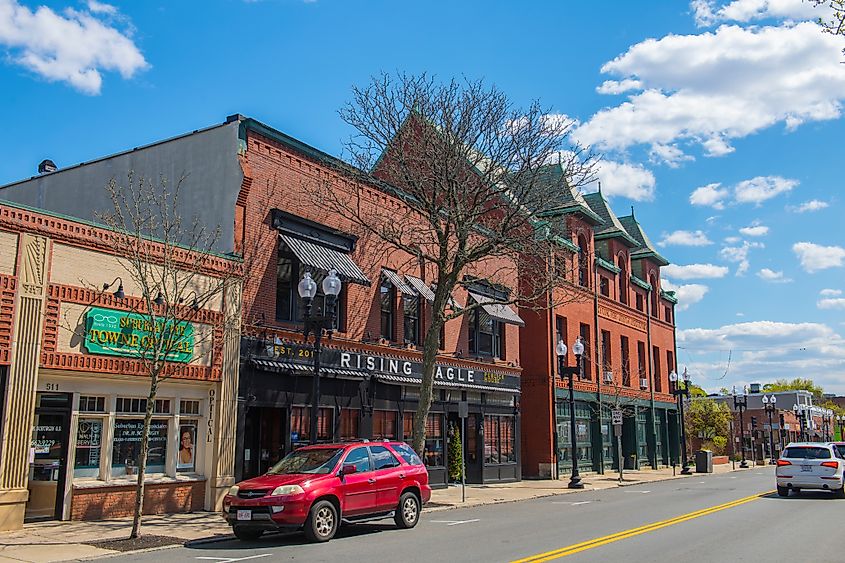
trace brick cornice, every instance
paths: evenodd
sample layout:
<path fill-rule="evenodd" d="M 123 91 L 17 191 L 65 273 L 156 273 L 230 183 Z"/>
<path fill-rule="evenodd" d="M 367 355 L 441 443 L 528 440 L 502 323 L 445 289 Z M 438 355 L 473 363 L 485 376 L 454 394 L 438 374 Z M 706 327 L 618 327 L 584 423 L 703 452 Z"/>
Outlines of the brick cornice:
<path fill-rule="evenodd" d="M 60 352 L 42 352 L 41 367 L 45 369 L 67 370 L 88 372 L 121 374 L 144 377 L 150 376 L 143 362 L 131 359 Z M 215 382 L 221 381 L 222 370 L 220 368 L 169 363 L 164 371 L 165 377 L 176 379 L 185 379 Z"/>
<path fill-rule="evenodd" d="M 14 299 L 17 286 L 17 277 L 0 274 L 0 365 L 9 365 L 11 353 L 11 345 L 13 330 L 15 304 Z"/>

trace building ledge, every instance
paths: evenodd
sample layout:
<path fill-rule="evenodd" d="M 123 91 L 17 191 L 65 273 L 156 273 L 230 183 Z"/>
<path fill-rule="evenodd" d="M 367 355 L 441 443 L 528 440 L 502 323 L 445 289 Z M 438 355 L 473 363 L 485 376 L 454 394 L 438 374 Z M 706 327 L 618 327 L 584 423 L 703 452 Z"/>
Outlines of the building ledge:
<path fill-rule="evenodd" d="M 82 489 L 118 488 L 138 485 L 136 476 L 130 477 L 120 477 L 112 479 L 108 482 L 100 480 L 88 479 L 73 481 L 73 490 Z M 178 484 L 200 482 L 206 481 L 206 477 L 198 474 L 186 473 L 173 477 L 165 475 L 157 475 L 145 476 L 144 485 L 169 484 Z"/>

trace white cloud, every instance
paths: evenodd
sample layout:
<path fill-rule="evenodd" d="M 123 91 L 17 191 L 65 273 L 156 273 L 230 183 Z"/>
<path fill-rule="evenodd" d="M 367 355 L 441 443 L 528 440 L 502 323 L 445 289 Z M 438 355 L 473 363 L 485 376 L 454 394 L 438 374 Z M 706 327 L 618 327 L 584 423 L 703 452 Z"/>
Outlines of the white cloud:
<path fill-rule="evenodd" d="M 791 190 L 799 183 L 795 180 L 775 176 L 761 176 L 739 182 L 734 189 L 734 196 L 737 203 L 752 203 L 759 204 L 780 194 Z"/>
<path fill-rule="evenodd" d="M 44 5 L 33 11 L 14 0 L 0 0 L 0 46 L 5 46 L 9 51 L 9 60 L 49 80 L 66 82 L 83 93 L 92 95 L 100 93 L 102 82 L 102 71 L 116 71 L 124 78 L 131 78 L 136 72 L 146 69 L 149 65 L 126 31 L 121 31 L 97 16 L 110 17 L 117 13 L 113 6 L 94 1 L 89 2 L 89 11 L 79 11 L 69 8 L 60 15 Z"/>
<path fill-rule="evenodd" d="M 602 192 L 606 197 L 621 196 L 637 201 L 649 201 L 653 199 L 655 188 L 655 178 L 652 172 L 642 166 L 605 160 L 601 160 L 597 175 L 602 185 Z"/>
<path fill-rule="evenodd" d="M 768 282 L 777 283 L 789 283 L 793 281 L 793 280 L 789 278 L 785 278 L 782 271 L 774 271 L 768 268 L 762 268 L 757 274 L 761 279 Z"/>
<path fill-rule="evenodd" d="M 692 205 L 709 206 L 718 209 L 724 209 L 724 200 L 728 197 L 729 192 L 726 188 L 722 188 L 720 183 L 714 183 L 696 188 L 690 195 L 689 200 Z"/>
<path fill-rule="evenodd" d="M 735 244 L 741 241 L 741 237 L 733 236 L 729 236 L 724 239 L 724 242 L 728 244 Z"/>
<path fill-rule="evenodd" d="M 841 309 L 845 310 L 845 298 L 826 298 L 820 299 L 817 303 L 817 307 L 820 309 Z"/>
<path fill-rule="evenodd" d="M 813 273 L 825 269 L 843 266 L 843 261 L 845 261 L 845 248 L 837 246 L 824 246 L 806 242 L 800 242 L 794 244 L 792 248 L 794 252 L 800 260 L 801 264 L 808 272 Z"/>
<path fill-rule="evenodd" d="M 842 290 L 832 289 L 822 289 L 819 293 L 820 296 L 827 297 L 833 297 L 837 296 L 842 295 Z"/>
<path fill-rule="evenodd" d="M 650 161 L 659 164 L 665 164 L 671 168 L 678 168 L 682 162 L 695 160 L 693 156 L 687 155 L 680 149 L 676 145 L 657 144 L 653 144 L 649 154 Z"/>
<path fill-rule="evenodd" d="M 600 86 L 596 88 L 596 92 L 603 94 L 620 94 L 630 90 L 637 90 L 641 89 L 642 85 L 640 81 L 633 79 L 627 79 L 620 81 L 610 80 L 603 82 Z"/>
<path fill-rule="evenodd" d="M 759 236 L 763 236 L 768 235 L 769 227 L 761 225 L 754 225 L 738 229 L 740 233 L 746 236 L 752 236 L 754 237 Z"/>
<path fill-rule="evenodd" d="M 729 272 L 727 267 L 710 264 L 697 264 L 681 265 L 671 264 L 663 267 L 661 271 L 663 274 L 672 278 L 684 280 L 695 279 L 707 279 L 722 278 Z"/>
<path fill-rule="evenodd" d="M 713 244 L 702 230 L 693 231 L 678 230 L 668 234 L 664 234 L 663 239 L 657 244 L 660 246 L 674 245 L 683 246 L 705 246 Z"/>
<path fill-rule="evenodd" d="M 623 102 L 599 111 L 575 131 L 576 138 L 601 150 L 624 150 L 636 145 L 674 145 L 678 151 L 686 152 L 697 146 L 708 156 L 720 156 L 733 152 L 732 141 L 781 123 L 791 130 L 807 122 L 837 119 L 841 112 L 841 102 L 845 97 L 845 69 L 841 64 L 841 38 L 822 33 L 813 21 L 794 24 L 758 26 L 723 25 L 714 31 L 687 35 L 671 35 L 634 44 L 624 53 L 602 66 L 602 72 L 616 77 L 613 83 L 633 88 Z M 767 13 L 775 11 L 768 3 Z M 622 87 L 608 88 L 616 93 Z"/>
<path fill-rule="evenodd" d="M 715 2 L 711 0 L 693 0 L 691 4 L 696 22 L 700 26 L 709 26 L 719 22 L 728 21 L 748 22 L 754 20 L 771 18 L 778 19 L 805 20 L 817 18 L 823 13 L 815 8 L 811 2 L 796 0 L 736 0 L 714 10 Z"/>
<path fill-rule="evenodd" d="M 673 291 L 678 301 L 678 310 L 687 310 L 691 305 L 701 301 L 709 290 L 708 286 L 700 284 L 690 284 L 676 285 L 666 279 L 661 279 L 662 289 L 669 291 Z"/>
<path fill-rule="evenodd" d="M 798 206 L 788 206 L 787 210 L 797 213 L 801 213 L 817 211 L 825 208 L 829 207 L 829 203 L 819 200 L 814 199 L 803 203 Z"/>
<path fill-rule="evenodd" d="M 763 243 L 743 241 L 742 245 L 731 247 L 723 247 L 720 251 L 720 256 L 727 261 L 739 264 L 735 275 L 740 276 L 744 275 L 748 270 L 750 266 L 748 256 L 751 249 L 764 247 Z"/>

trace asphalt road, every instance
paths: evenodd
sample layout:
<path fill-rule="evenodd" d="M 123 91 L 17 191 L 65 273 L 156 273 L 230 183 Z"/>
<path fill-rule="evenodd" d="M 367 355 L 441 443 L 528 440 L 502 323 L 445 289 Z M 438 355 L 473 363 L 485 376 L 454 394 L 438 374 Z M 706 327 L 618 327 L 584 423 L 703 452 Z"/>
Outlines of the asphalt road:
<path fill-rule="evenodd" d="M 761 468 L 737 473 L 703 476 L 593 492 L 588 491 L 520 502 L 426 513 L 414 530 L 396 530 L 390 522 L 343 527 L 332 541 L 320 545 L 307 544 L 302 535 L 267 535 L 255 542 L 225 541 L 115 557 L 122 562 L 281 561 L 361 561 L 446 562 L 475 561 L 505 562 L 522 560 L 534 562 L 555 560 L 644 562 L 681 560 L 698 561 L 834 562 L 845 561 L 845 546 L 838 538 L 842 528 L 845 500 L 836 500 L 828 493 L 802 492 L 801 496 L 782 499 L 773 494 L 759 496 L 774 489 L 773 469 Z"/>

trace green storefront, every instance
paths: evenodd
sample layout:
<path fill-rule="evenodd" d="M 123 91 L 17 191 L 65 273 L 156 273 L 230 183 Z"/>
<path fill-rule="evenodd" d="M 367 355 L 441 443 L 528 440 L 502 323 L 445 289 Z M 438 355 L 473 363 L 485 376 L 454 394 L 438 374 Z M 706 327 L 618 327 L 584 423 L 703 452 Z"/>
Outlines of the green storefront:
<path fill-rule="evenodd" d="M 634 469 L 680 465 L 680 423 L 675 403 L 655 402 L 652 410 L 651 401 L 639 399 L 627 399 L 618 403 L 623 413 L 623 424 L 621 430 L 621 446 L 625 469 Z M 594 393 L 575 392 L 576 449 L 579 471 L 600 473 L 618 470 L 619 448 L 612 421 L 612 411 L 618 400 L 616 396 L 602 395 L 601 408 Z M 560 475 L 569 474 L 572 464 L 572 449 L 570 437 L 570 415 L 568 390 L 558 389 L 556 411 L 558 470 Z"/>

